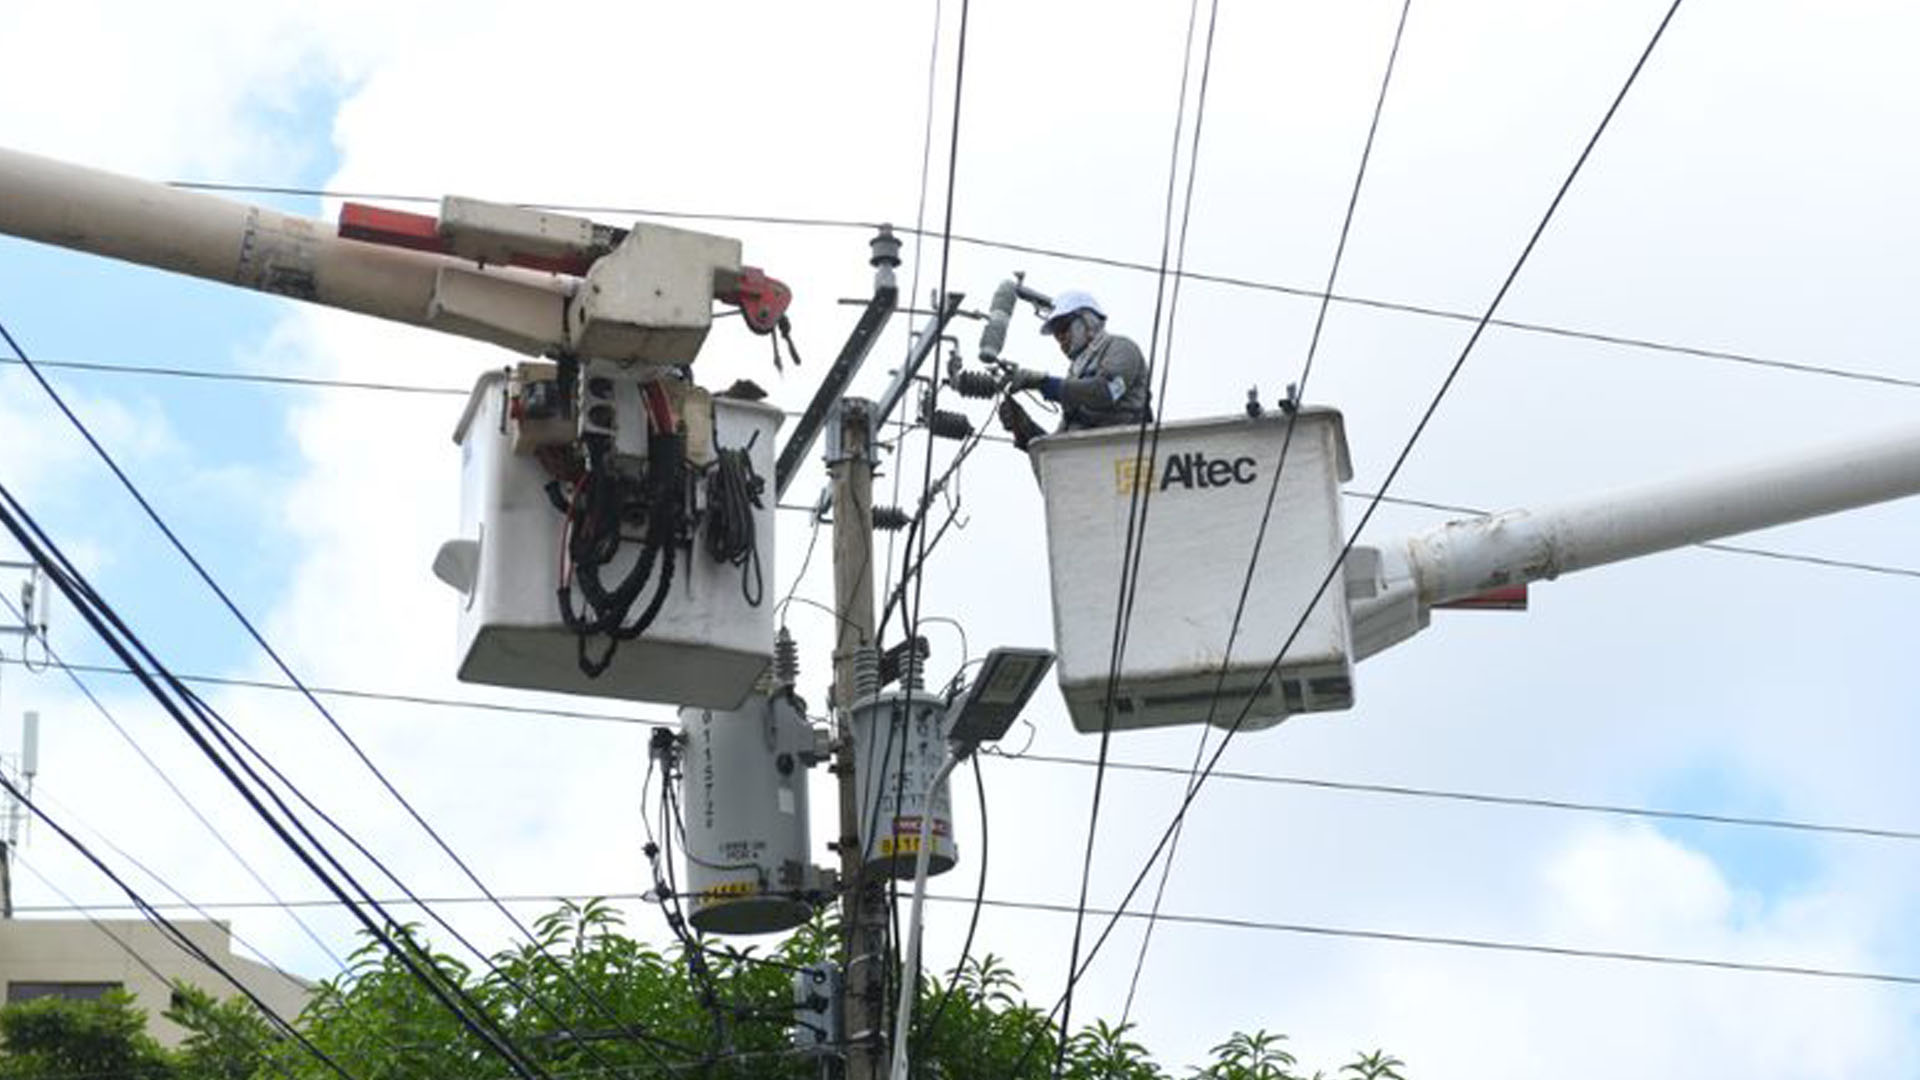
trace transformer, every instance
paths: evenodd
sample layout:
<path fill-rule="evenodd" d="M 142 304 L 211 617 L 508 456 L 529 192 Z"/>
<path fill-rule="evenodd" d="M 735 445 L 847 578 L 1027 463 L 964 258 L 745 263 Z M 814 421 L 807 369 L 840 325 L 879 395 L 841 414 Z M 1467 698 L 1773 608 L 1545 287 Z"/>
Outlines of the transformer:
<path fill-rule="evenodd" d="M 788 692 L 753 696 L 738 710 L 681 709 L 680 803 L 684 817 L 685 892 L 691 896 L 689 920 L 699 931 L 724 934 L 756 934 L 789 930 L 806 922 L 824 888 L 820 872 L 809 863 L 808 769 L 827 757 L 826 734 L 808 723 L 799 702 Z"/>
<path fill-rule="evenodd" d="M 859 825 L 866 874 L 913 880 L 922 815 L 932 815 L 929 874 L 941 874 L 957 862 L 948 786 L 944 780 L 928 799 L 928 785 L 939 771 L 946 754 L 946 703 L 940 695 L 923 690 L 882 692 L 859 699 L 850 712 L 857 774 L 860 780 Z"/>

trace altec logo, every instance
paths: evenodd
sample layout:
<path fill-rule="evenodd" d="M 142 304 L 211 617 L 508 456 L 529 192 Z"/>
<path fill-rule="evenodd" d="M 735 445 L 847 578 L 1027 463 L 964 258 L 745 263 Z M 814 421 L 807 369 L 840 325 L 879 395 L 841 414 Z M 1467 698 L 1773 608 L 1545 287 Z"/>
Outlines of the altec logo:
<path fill-rule="evenodd" d="M 1188 490 L 1220 488 L 1251 483 L 1257 478 L 1257 462 L 1250 456 L 1211 458 L 1197 451 L 1168 456 L 1159 472 L 1158 490 L 1164 491 L 1176 485 Z M 1150 459 L 1126 458 L 1115 461 L 1116 486 L 1119 493 L 1128 494 L 1141 485 L 1151 483 L 1156 472 Z"/>

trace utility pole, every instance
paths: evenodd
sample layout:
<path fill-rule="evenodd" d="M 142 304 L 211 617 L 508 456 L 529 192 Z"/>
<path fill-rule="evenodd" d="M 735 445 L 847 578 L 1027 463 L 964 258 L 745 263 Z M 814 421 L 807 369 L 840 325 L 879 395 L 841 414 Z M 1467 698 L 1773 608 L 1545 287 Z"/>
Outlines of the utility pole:
<path fill-rule="evenodd" d="M 837 622 L 833 689 L 837 734 L 834 771 L 838 779 L 843 938 L 841 985 L 847 1080 L 878 1080 L 885 1075 L 890 1046 L 884 1025 L 889 916 L 883 882 L 866 879 L 853 735 L 850 709 L 860 693 L 873 693 L 872 673 L 862 680 L 858 669 L 875 667 L 872 499 L 872 418 L 870 402 L 855 397 L 840 400 L 829 430 L 828 467 L 832 492 L 834 575 Z"/>

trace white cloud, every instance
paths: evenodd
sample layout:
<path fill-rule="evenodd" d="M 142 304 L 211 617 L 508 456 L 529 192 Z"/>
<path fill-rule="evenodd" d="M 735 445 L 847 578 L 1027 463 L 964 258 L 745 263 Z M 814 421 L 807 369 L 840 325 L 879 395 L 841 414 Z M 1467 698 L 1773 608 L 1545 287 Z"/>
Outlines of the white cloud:
<path fill-rule="evenodd" d="M 222 11 L 113 23 L 106 83 L 22 127 L 21 145 L 144 171 L 275 175 L 335 153 L 341 189 L 904 220 L 916 205 L 929 11 L 899 6 L 694 11 L 577 5 L 531 29 L 504 4 L 441 21 L 415 10 L 367 35 L 364 11 L 288 9 L 237 19 L 208 62 L 174 73 L 182 35 L 204 35 Z M 1428 634 L 1363 666 L 1357 709 L 1237 739 L 1223 768 L 1595 801 L 1635 802 L 1701 761 L 1737 767 L 1791 816 L 1882 823 L 1911 820 L 1914 681 L 1904 580 L 1688 551 L 1540 586 L 1525 616 L 1440 614 Z M 1912 90 L 1854 52 L 1892 49 L 1908 16 L 1890 6 L 1808 23 L 1788 4 L 1736 18 L 1688 8 L 1514 296 L 1513 316 L 1895 372 L 1913 333 L 1888 298 L 1913 230 L 1905 143 L 1857 137 Z M 1166 909 L 1278 922 L 1860 969 L 1911 969 L 1914 877 L 1853 842 L 1813 841 L 1809 874 L 1784 894 L 1754 895 L 1709 857 L 1647 827 L 1581 826 L 1561 815 L 1215 781 L 1196 805 Z M 1919 1045 L 1896 991 L 1846 983 L 1172 926 L 1159 931 L 1137 1014 L 1149 1045 L 1185 1062 L 1237 1027 L 1286 1030 L 1316 1066 L 1381 1045 L 1423 1077 L 1699 1072 L 1759 1076 L 1911 1071 Z M 1650 3 L 1575 14 L 1511 4 L 1415 12 L 1345 270 L 1352 293 L 1470 309 L 1484 302 L 1659 12 Z M 1483 342 L 1396 491 L 1492 508 L 1530 505 L 1912 418 L 1908 391 L 1499 330 Z M 424 571 L 456 519 L 455 400 L 309 392 L 291 400 L 300 475 L 257 495 L 292 540 L 268 635 L 312 681 L 455 696 L 451 595 Z M 1182 9 L 1113 20 L 1070 9 L 975 13 L 955 206 L 958 230 L 1150 261 L 1157 255 Z M 1189 266 L 1309 287 L 1322 280 L 1384 51 L 1391 11 L 1225 10 Z M 640 888 L 635 814 L 645 729 L 337 701 L 340 720 L 498 891 Z M 966 526 L 943 545 L 926 584 L 926 612 L 963 618 L 973 647 L 1049 639 L 1040 501 L 1024 461 L 989 445 L 964 477 Z M 1376 485 L 1464 339 L 1463 325 L 1341 306 L 1333 311 L 1309 396 L 1344 406 L 1362 490 Z M 1183 293 L 1168 405 L 1176 417 L 1237 409 L 1250 383 L 1268 400 L 1297 375 L 1314 309 L 1301 299 L 1190 281 Z M 719 225 L 746 238 L 749 259 L 793 283 L 804 367 L 780 380 L 766 369 L 764 344 L 723 321 L 698 370 L 713 385 L 750 374 L 792 408 L 806 400 L 870 282 L 860 233 Z M 467 891 L 306 708 L 273 695 L 220 698 L 283 765 L 423 890 Z M 1053 902 L 1076 895 L 1091 772 L 989 760 L 993 894 Z M 457 385 L 505 354 L 330 313 L 289 309 L 266 339 L 237 349 L 252 362 L 325 376 Z M 1012 269 L 1045 288 L 1089 286 L 1144 341 L 1154 312 L 1151 279 L 1131 272 L 956 245 L 950 273 L 976 304 Z M 166 816 L 110 794 L 135 782 L 116 764 L 72 799 L 209 896 L 245 887 Z M 1108 784 L 1092 898 L 1116 900 L 1171 811 L 1178 780 L 1114 773 Z M 1896 506 L 1755 539 L 1780 548 L 1907 565 L 1915 508 Z M 1055 916 L 990 912 L 983 933 L 1044 1005 L 1060 985 L 1066 923 Z M 54 492 L 73 468 L 37 413 L 0 394 L 0 469 Z M 316 87 L 344 88 L 329 147 L 275 145 L 277 107 Z M 1117 1015 L 1137 937 L 1119 933 L 1083 990 L 1076 1016 Z M 1183 731 L 1117 739 L 1116 757 L 1184 766 L 1195 736 Z M 1091 755 L 1050 697 L 1035 707 L 1037 753 Z M 167 454 L 163 418 L 99 406 L 113 436 Z M 824 683 L 828 618 L 796 605 L 811 698 Z M 967 783 L 956 805 L 964 862 L 937 890 L 970 890 L 978 844 Z M 63 13 L 0 15 L 0 33 L 64 41 Z M 934 908 L 933 962 L 957 951 L 963 907 Z M 923 459 L 915 436 L 879 486 L 915 491 Z M 241 927 L 311 960 L 291 926 L 248 915 Z M 781 516 L 781 580 L 805 549 L 803 516 Z M 943 147 L 955 16 L 950 9 L 934 136 Z M 1399 509 L 1381 519 L 1382 536 L 1439 520 Z M 825 599 L 828 541 L 803 594 Z M 76 56 L 50 47 L 23 80 Z M 1015 344 L 1035 364 L 1055 358 L 1027 334 Z M 930 211 L 939 220 L 944 182 L 937 148 Z M 934 627 L 942 673 L 960 658 Z M 810 501 L 819 481 L 811 470 L 788 499 Z M 490 943 L 498 920 L 462 915 Z M 869 364 L 890 367 L 897 336 Z"/>

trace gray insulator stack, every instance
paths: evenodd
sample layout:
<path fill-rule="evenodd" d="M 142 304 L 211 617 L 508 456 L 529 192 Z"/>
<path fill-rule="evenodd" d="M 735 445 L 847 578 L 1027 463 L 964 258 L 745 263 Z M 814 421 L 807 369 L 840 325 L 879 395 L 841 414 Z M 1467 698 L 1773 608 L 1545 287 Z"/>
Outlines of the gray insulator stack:
<path fill-rule="evenodd" d="M 973 434 L 974 428 L 970 419 L 962 413 L 946 410 L 933 410 L 926 416 L 926 426 L 935 437 L 954 440 L 965 440 Z"/>
<path fill-rule="evenodd" d="M 992 399 L 999 394 L 1002 383 L 999 377 L 989 371 L 959 370 L 950 375 L 948 379 L 948 385 L 963 398 L 981 400 Z"/>
<path fill-rule="evenodd" d="M 856 702 L 866 699 L 877 693 L 880 687 L 879 668 L 879 654 L 876 648 L 870 645 L 859 647 L 854 654 L 854 692 Z"/>
<path fill-rule="evenodd" d="M 877 234 L 870 242 L 870 266 L 892 270 L 900 265 L 901 242 L 891 229 L 890 224 L 882 224 L 879 228 Z"/>
<path fill-rule="evenodd" d="M 777 631 L 775 642 L 774 670 L 776 682 L 780 686 L 791 687 L 797 684 L 799 672 L 799 661 L 797 644 L 788 629 L 783 625 Z"/>

